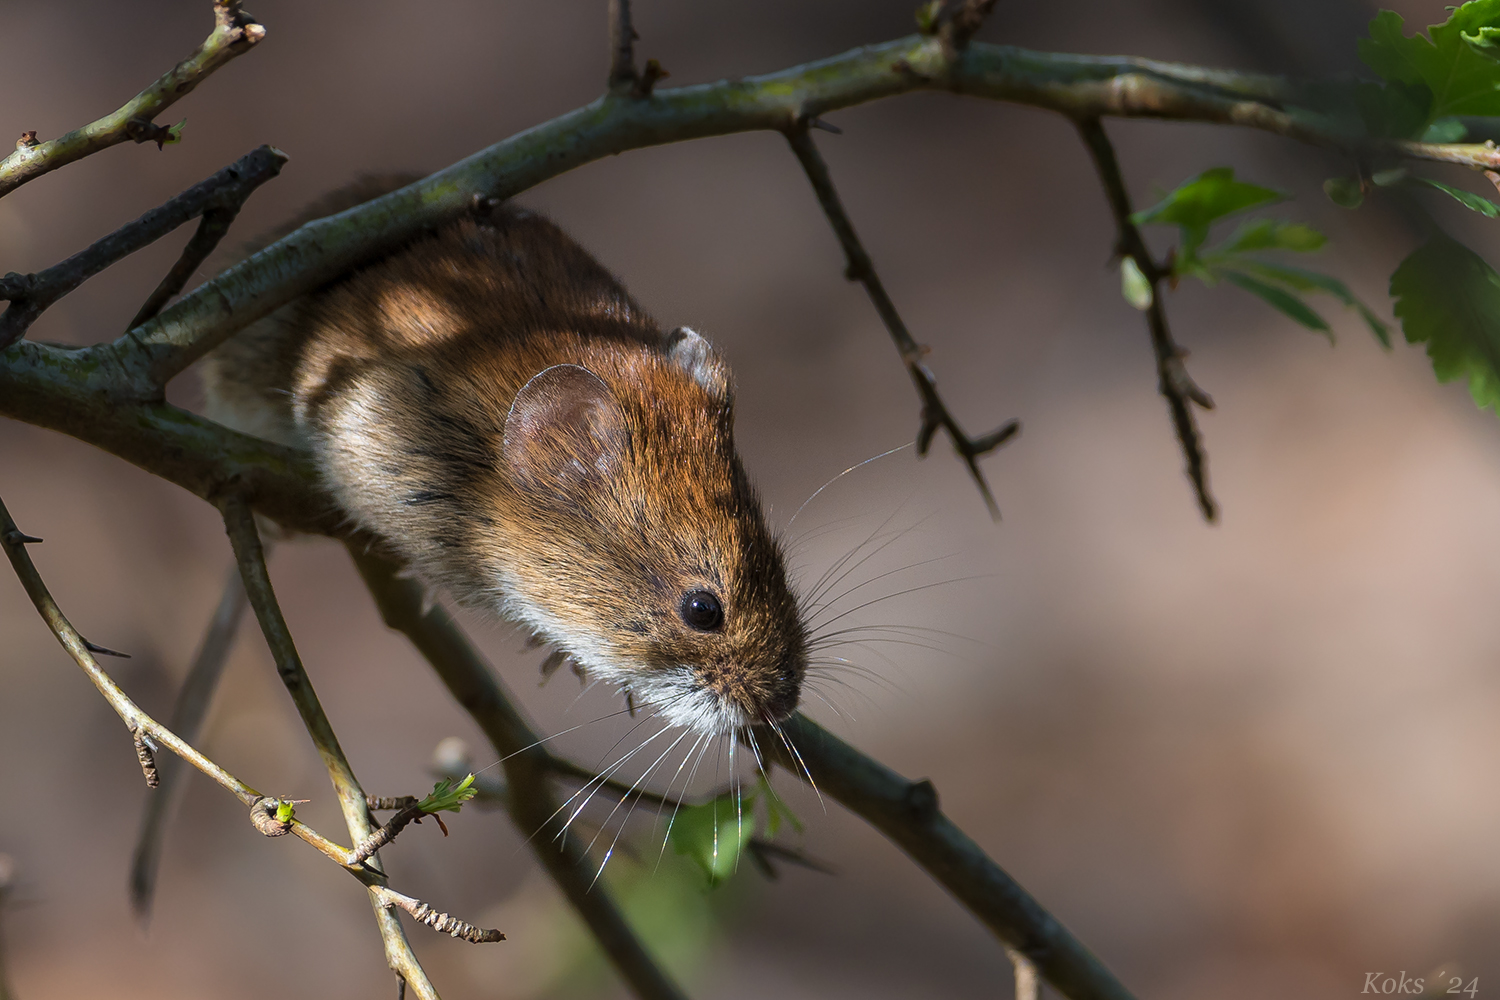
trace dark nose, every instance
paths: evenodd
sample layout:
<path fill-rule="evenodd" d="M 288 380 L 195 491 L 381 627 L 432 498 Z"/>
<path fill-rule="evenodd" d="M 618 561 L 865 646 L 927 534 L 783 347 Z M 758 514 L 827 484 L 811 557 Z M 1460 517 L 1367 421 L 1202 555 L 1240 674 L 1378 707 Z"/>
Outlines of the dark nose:
<path fill-rule="evenodd" d="M 805 668 L 799 660 L 789 660 L 778 670 L 776 679 L 771 686 L 770 694 L 762 708 L 767 722 L 779 722 L 790 716 L 797 708 L 800 698 L 800 691 Z"/>

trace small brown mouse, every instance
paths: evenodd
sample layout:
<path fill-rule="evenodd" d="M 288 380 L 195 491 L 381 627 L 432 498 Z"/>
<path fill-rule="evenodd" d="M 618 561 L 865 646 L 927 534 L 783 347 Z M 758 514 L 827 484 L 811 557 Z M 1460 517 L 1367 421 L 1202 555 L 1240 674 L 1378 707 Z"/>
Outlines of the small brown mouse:
<path fill-rule="evenodd" d="M 807 662 L 805 619 L 787 581 L 781 545 L 768 527 L 733 444 L 733 381 L 725 363 L 704 338 L 684 326 L 666 333 L 588 253 L 544 217 L 507 203 L 486 204 L 248 327 L 209 356 L 204 369 L 209 416 L 233 428 L 313 451 L 327 488 L 353 522 L 383 537 L 423 579 L 467 605 L 485 607 L 521 625 L 668 721 L 712 736 L 782 719 L 796 708 Z M 404 186 L 413 176 L 369 177 L 320 201 L 284 231 Z"/>

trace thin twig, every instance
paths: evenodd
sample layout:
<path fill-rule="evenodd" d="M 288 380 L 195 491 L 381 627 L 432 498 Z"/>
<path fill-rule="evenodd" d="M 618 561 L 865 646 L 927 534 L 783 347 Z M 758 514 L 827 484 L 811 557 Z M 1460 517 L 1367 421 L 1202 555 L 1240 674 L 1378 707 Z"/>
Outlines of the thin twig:
<path fill-rule="evenodd" d="M 196 743 L 220 679 L 247 603 L 242 581 L 236 565 L 227 575 L 219 604 L 173 707 L 170 728 L 189 743 Z M 138 920 L 144 921 L 149 918 L 166 828 L 179 791 L 185 786 L 188 773 L 175 756 L 158 761 L 160 784 L 148 798 L 132 861 L 129 884 L 131 905 Z"/>
<path fill-rule="evenodd" d="M 456 700 L 477 723 L 503 761 L 507 779 L 508 807 L 513 820 L 532 845 L 541 863 L 584 920 L 627 984 L 643 1000 L 678 1000 L 685 995 L 648 954 L 601 885 L 595 884 L 594 872 L 579 841 L 559 827 L 554 799 L 548 786 L 548 772 L 537 734 L 523 719 L 481 655 L 443 609 L 435 605 L 425 610 L 421 584 L 398 576 L 399 567 L 356 545 L 348 546 L 387 626 L 405 634 L 433 667 Z"/>
<path fill-rule="evenodd" d="M 1007 946 L 1006 951 L 1012 964 L 1014 973 L 1014 992 L 1015 1000 L 1039 1000 L 1040 992 L 1040 982 L 1035 965 L 1025 955 L 1013 948 Z"/>
<path fill-rule="evenodd" d="M 405 910 L 420 922 L 439 932 L 474 943 L 489 943 L 503 941 L 507 938 L 499 930 L 481 928 L 444 913 L 434 910 L 429 904 L 384 887 L 371 890 L 387 907 L 393 906 Z"/>
<path fill-rule="evenodd" d="M 978 464 L 978 459 L 1002 445 L 1019 431 L 1019 421 L 1012 420 L 980 438 L 970 438 L 957 423 L 938 392 L 934 376 L 923 360 L 928 350 L 914 340 L 887 293 L 838 196 L 826 164 L 816 148 L 805 120 L 786 133 L 792 148 L 812 184 L 820 204 L 843 249 L 847 260 L 846 277 L 863 285 L 896 346 L 921 399 L 921 417 L 916 441 L 918 454 L 925 455 L 936 432 L 942 428 L 972 476 L 993 518 L 999 520 L 1000 510 Z"/>
<path fill-rule="evenodd" d="M 95 152 L 127 140 L 145 141 L 156 138 L 149 125 L 155 117 L 194 89 L 206 77 L 238 55 L 250 49 L 265 36 L 265 29 L 241 9 L 239 0 L 218 0 L 214 3 L 215 29 L 192 54 L 114 113 L 51 141 L 36 143 L 34 132 L 30 143 L 23 143 L 0 163 L 0 197 L 36 177 Z"/>
<path fill-rule="evenodd" d="M 287 159 L 285 153 L 265 144 L 222 170 L 51 268 L 35 274 L 9 273 L 0 279 L 0 299 L 11 300 L 0 320 L 0 350 L 17 340 L 46 308 L 110 265 L 144 247 L 201 214 L 204 221 L 175 266 L 130 325 L 135 326 L 157 312 L 178 291 L 215 246 L 249 195 L 264 182 L 276 176 Z"/>
<path fill-rule="evenodd" d="M 820 793 L 836 800 L 885 834 L 992 930 L 1005 946 L 1015 949 L 1031 961 L 1051 985 L 1071 1000 L 1133 1000 L 1132 994 L 1064 927 L 939 810 L 936 792 L 930 781 L 910 781 L 865 755 L 798 713 L 780 727 L 795 754 L 775 735 L 767 732 L 761 743 L 786 770 L 815 781 Z"/>
<path fill-rule="evenodd" d="M 607 84 L 612 92 L 629 91 L 637 81 L 638 76 L 634 60 L 633 42 L 639 38 L 633 28 L 630 10 L 630 0 L 609 0 L 608 6 L 610 50 L 610 62 Z"/>
<path fill-rule="evenodd" d="M 232 492 L 221 499 L 220 507 L 249 601 L 276 662 L 277 669 L 328 772 L 353 844 L 358 844 L 369 838 L 373 830 L 364 794 L 344 754 L 301 661 L 273 591 L 265 563 L 263 549 L 251 507 L 242 495 Z M 368 888 L 390 968 L 407 982 L 422 1000 L 436 1000 L 436 992 L 416 958 L 400 924 L 375 890 L 385 887 L 385 876 L 373 854 L 360 865 L 369 873 Z"/>
<path fill-rule="evenodd" d="M 363 839 L 357 842 L 348 859 L 348 864 L 357 864 L 361 863 L 389 844 L 411 823 L 420 821 L 423 817 L 429 814 L 418 808 L 415 800 L 410 804 L 401 808 L 394 816 Z"/>
<path fill-rule="evenodd" d="M 1132 258 L 1151 287 L 1151 299 L 1146 316 L 1157 368 L 1159 391 L 1168 402 L 1173 424 L 1185 458 L 1186 470 L 1204 518 L 1211 523 L 1217 519 L 1217 507 L 1207 484 L 1207 460 L 1193 410 L 1194 404 L 1205 409 L 1214 409 L 1212 398 L 1193 382 L 1184 365 L 1187 354 L 1172 338 L 1166 319 L 1162 286 L 1170 277 L 1170 269 L 1159 265 L 1153 258 L 1138 228 L 1132 220 L 1131 203 L 1115 153 L 1101 122 L 1096 118 L 1078 120 L 1077 125 L 1097 169 L 1118 230 L 1118 254 Z"/>

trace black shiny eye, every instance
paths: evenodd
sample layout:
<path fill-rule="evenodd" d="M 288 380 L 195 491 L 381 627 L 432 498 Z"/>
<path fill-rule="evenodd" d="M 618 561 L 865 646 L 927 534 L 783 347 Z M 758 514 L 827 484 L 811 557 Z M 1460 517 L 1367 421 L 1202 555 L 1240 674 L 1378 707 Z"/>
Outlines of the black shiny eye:
<path fill-rule="evenodd" d="M 723 610 L 719 600 L 713 593 L 696 589 L 683 596 L 679 611 L 683 621 L 692 628 L 701 631 L 715 631 L 722 626 L 724 618 Z"/>

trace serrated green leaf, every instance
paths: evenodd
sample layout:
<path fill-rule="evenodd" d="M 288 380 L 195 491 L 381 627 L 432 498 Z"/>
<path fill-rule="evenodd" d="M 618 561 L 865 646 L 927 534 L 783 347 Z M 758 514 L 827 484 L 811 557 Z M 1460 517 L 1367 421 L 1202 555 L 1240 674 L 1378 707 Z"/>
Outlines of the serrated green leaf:
<path fill-rule="evenodd" d="M 1335 177 L 1325 180 L 1323 184 L 1323 190 L 1330 200 L 1344 208 L 1351 209 L 1357 208 L 1362 204 L 1364 197 L 1363 187 L 1358 178 Z"/>
<path fill-rule="evenodd" d="M 1154 296 L 1152 286 L 1131 256 L 1127 255 L 1122 258 L 1120 270 L 1122 295 L 1131 306 L 1143 312 L 1151 307 Z"/>
<path fill-rule="evenodd" d="M 294 818 L 295 812 L 295 807 L 293 802 L 286 800 L 277 800 L 276 817 L 277 821 L 281 823 L 289 823 Z"/>
<path fill-rule="evenodd" d="M 1449 117 L 1436 120 L 1429 125 L 1420 137 L 1420 141 L 1427 143 L 1453 143 L 1460 142 L 1467 136 L 1467 128 L 1459 118 Z"/>
<path fill-rule="evenodd" d="M 442 811 L 458 812 L 463 804 L 473 798 L 477 793 L 477 789 L 472 787 L 476 779 L 476 774 L 470 773 L 455 786 L 451 779 L 443 779 L 436 784 L 432 793 L 417 803 L 417 808 L 423 812 L 430 814 Z"/>
<path fill-rule="evenodd" d="M 733 794 L 724 794 L 703 805 L 682 807 L 673 821 L 668 835 L 676 852 L 686 856 L 703 871 L 712 886 L 734 874 L 741 853 L 754 834 L 753 795 L 737 803 Z"/>
<path fill-rule="evenodd" d="M 1483 29 L 1500 25 L 1500 0 L 1472 0 L 1455 9 L 1445 23 L 1429 26 L 1427 35 L 1405 36 L 1403 18 L 1391 11 L 1380 11 L 1370 23 L 1370 37 L 1359 42 L 1360 58 L 1385 80 L 1410 85 L 1423 84 L 1431 91 L 1432 99 L 1425 122 L 1460 115 L 1487 116 L 1500 114 L 1500 63 L 1475 48 L 1475 41 L 1484 44 L 1489 37 Z"/>
<path fill-rule="evenodd" d="M 1500 217 L 1500 206 L 1481 196 L 1446 184 L 1427 177 L 1413 176 L 1412 180 L 1427 185 L 1448 195 L 1469 209 L 1491 218 Z"/>
<path fill-rule="evenodd" d="M 1254 250 L 1283 249 L 1298 252 L 1311 252 L 1322 248 L 1328 240 L 1322 233 L 1304 224 L 1272 219 L 1262 219 L 1242 224 L 1231 237 L 1214 249 L 1211 254 L 1231 254 Z"/>
<path fill-rule="evenodd" d="M 1383 83 L 1361 81 L 1353 86 L 1352 98 L 1359 117 L 1369 135 L 1378 138 L 1412 138 L 1422 133 L 1428 125 L 1433 101 L 1432 92 L 1425 83 L 1409 83 L 1396 80 Z"/>
<path fill-rule="evenodd" d="M 1409 343 L 1425 343 L 1437 378 L 1441 383 L 1465 377 L 1477 406 L 1500 410 L 1500 276 L 1472 250 L 1444 235 L 1437 235 L 1406 258 L 1391 276 L 1390 294 L 1396 301 L 1394 309 Z"/>
<path fill-rule="evenodd" d="M 1249 271 L 1253 274 L 1269 281 L 1283 284 L 1302 292 L 1322 291 L 1333 295 L 1349 308 L 1355 309 L 1380 343 L 1386 348 L 1390 347 L 1389 328 L 1374 312 L 1356 297 L 1344 282 L 1321 273 L 1252 258 L 1244 258 L 1235 262 L 1235 266 Z"/>
<path fill-rule="evenodd" d="M 1293 293 L 1237 271 L 1223 271 L 1224 278 L 1237 286 L 1258 296 L 1271 305 L 1309 329 L 1331 335 L 1331 329 L 1328 323 Z"/>
<path fill-rule="evenodd" d="M 1178 225 L 1182 231 L 1182 252 L 1190 257 L 1206 238 L 1209 227 L 1217 220 L 1253 208 L 1281 201 L 1286 197 L 1282 192 L 1236 180 L 1232 167 L 1212 168 L 1182 184 L 1156 205 L 1134 214 L 1131 219 L 1136 225 L 1153 224 Z"/>

